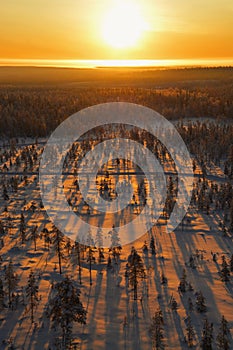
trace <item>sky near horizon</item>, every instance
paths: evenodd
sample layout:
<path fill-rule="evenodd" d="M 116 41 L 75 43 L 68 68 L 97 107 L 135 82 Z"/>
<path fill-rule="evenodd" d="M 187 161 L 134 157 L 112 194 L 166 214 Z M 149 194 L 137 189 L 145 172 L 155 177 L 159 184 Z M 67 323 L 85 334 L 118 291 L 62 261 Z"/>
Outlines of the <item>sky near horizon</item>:
<path fill-rule="evenodd" d="M 0 59 L 11 59 L 151 59 L 202 59 L 233 58 L 233 0 L 192 0 L 188 1 L 180 0 L 90 0 L 10 0 L 1 2 L 0 9 L 1 16 L 0 27 Z"/>

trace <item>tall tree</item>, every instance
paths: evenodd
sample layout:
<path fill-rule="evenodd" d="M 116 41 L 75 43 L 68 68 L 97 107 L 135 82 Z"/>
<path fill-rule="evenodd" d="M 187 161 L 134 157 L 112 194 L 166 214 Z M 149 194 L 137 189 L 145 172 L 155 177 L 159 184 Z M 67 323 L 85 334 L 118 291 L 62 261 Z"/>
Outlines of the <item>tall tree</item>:
<path fill-rule="evenodd" d="M 73 323 L 76 322 L 82 324 L 86 324 L 86 315 L 87 313 L 83 306 L 82 302 L 80 300 L 80 289 L 76 285 L 74 281 L 67 276 L 64 280 L 56 284 L 54 288 L 55 294 L 50 301 L 48 315 L 51 319 L 54 325 L 60 327 L 62 332 L 62 349 L 67 349 L 71 345 L 72 337 L 72 333 Z"/>
<path fill-rule="evenodd" d="M 213 324 L 210 324 L 207 318 L 204 321 L 203 329 L 202 332 L 201 349 L 204 350 L 212 350 L 213 332 Z"/>
<path fill-rule="evenodd" d="M 20 231 L 21 241 L 23 245 L 25 243 L 26 235 L 26 229 L 25 218 L 23 213 L 21 213 L 20 222 Z"/>
<path fill-rule="evenodd" d="M 8 294 L 8 304 L 10 308 L 12 305 L 12 294 L 14 291 L 18 283 L 18 277 L 14 272 L 12 261 L 10 259 L 10 261 L 7 267 L 6 268 L 5 272 L 5 276 L 4 276 L 7 288 Z"/>
<path fill-rule="evenodd" d="M 187 321 L 186 333 L 187 337 L 186 336 L 187 340 L 188 347 L 193 347 L 194 343 L 195 335 L 194 329 L 191 322 L 191 318 L 192 317 L 188 316 Z"/>
<path fill-rule="evenodd" d="M 217 348 L 220 350 L 230 350 L 230 344 L 229 337 L 230 333 L 227 320 L 226 320 L 224 316 L 222 316 L 221 323 L 218 334 L 216 338 L 216 340 Z"/>
<path fill-rule="evenodd" d="M 62 274 L 62 256 L 63 258 L 62 250 L 65 242 L 63 233 L 54 226 L 53 228 L 54 234 L 52 241 L 54 245 L 54 247 L 58 257 L 59 269 L 60 274 Z"/>
<path fill-rule="evenodd" d="M 132 247 L 131 253 L 128 258 L 128 270 L 129 282 L 132 287 L 133 287 L 134 295 L 134 300 L 138 299 L 137 298 L 137 292 L 139 279 L 142 279 L 146 277 L 145 270 L 143 264 L 143 262 L 140 256 L 134 247 Z"/>
<path fill-rule="evenodd" d="M 152 321 L 150 329 L 150 334 L 152 339 L 152 343 L 153 349 L 160 350 L 161 350 L 165 349 L 164 340 L 164 333 L 163 324 L 164 324 L 162 312 L 160 308 L 155 312 L 154 318 L 153 316 Z"/>
<path fill-rule="evenodd" d="M 29 276 L 28 281 L 26 288 L 26 293 L 27 297 L 29 300 L 29 305 L 31 313 L 31 321 L 33 324 L 34 320 L 34 311 L 39 302 L 38 291 L 38 284 L 35 277 L 34 273 L 31 271 Z"/>

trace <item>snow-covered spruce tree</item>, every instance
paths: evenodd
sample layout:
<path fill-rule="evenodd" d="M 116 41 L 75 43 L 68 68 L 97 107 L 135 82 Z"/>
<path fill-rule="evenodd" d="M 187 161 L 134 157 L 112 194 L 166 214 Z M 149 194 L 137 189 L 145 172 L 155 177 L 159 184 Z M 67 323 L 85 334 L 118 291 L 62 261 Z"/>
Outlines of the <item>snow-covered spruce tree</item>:
<path fill-rule="evenodd" d="M 80 289 L 76 285 L 74 281 L 67 276 L 63 281 L 57 283 L 54 287 L 54 291 L 55 295 L 50 299 L 49 304 L 48 317 L 51 318 L 54 327 L 59 326 L 62 332 L 62 349 L 66 350 L 71 345 L 72 339 L 72 333 L 73 323 L 86 324 L 86 315 L 87 313 L 82 304 L 80 300 Z"/>
<path fill-rule="evenodd" d="M 139 278 L 141 278 L 141 279 L 146 277 L 145 270 L 143 264 L 143 262 L 140 256 L 134 247 L 132 247 L 131 252 L 131 253 L 128 257 L 128 272 L 129 282 L 132 287 L 133 287 L 134 295 L 134 300 L 137 300 L 137 291 Z"/>
<path fill-rule="evenodd" d="M 20 225 L 19 229 L 20 231 L 21 243 L 23 244 L 25 243 L 26 235 L 26 229 L 25 218 L 23 213 L 21 213 L 20 221 Z"/>
<path fill-rule="evenodd" d="M 1 278 L 0 279 L 0 309 L 1 311 L 4 307 L 4 295 L 5 295 L 3 286 L 3 282 Z"/>
<path fill-rule="evenodd" d="M 62 274 L 62 268 L 61 264 L 63 253 L 62 255 L 62 250 L 65 242 L 63 233 L 54 226 L 53 227 L 52 232 L 54 232 L 53 238 L 52 241 L 53 245 L 54 243 L 54 248 L 56 252 L 58 257 L 59 269 L 60 274 Z"/>
<path fill-rule="evenodd" d="M 197 311 L 201 313 L 206 311 L 205 297 L 203 295 L 201 291 L 199 291 L 198 293 L 197 291 L 196 298 L 196 307 Z"/>
<path fill-rule="evenodd" d="M 28 299 L 29 303 L 29 307 L 31 314 L 31 321 L 33 324 L 34 320 L 34 313 L 35 309 L 39 302 L 38 291 L 38 284 L 35 277 L 34 273 L 31 271 L 29 276 L 28 281 L 26 288 L 26 295 Z"/>
<path fill-rule="evenodd" d="M 227 262 L 225 256 L 222 256 L 222 266 L 220 274 L 221 274 L 221 280 L 224 282 L 228 282 L 229 280 L 230 274 L 230 270 Z"/>
<path fill-rule="evenodd" d="M 213 324 L 210 324 L 207 318 L 204 321 L 203 329 L 202 331 L 201 348 L 203 350 L 212 350 L 213 332 Z"/>
<path fill-rule="evenodd" d="M 218 334 L 216 338 L 216 340 L 217 348 L 220 350 L 230 350 L 230 344 L 229 337 L 230 333 L 227 320 L 226 320 L 224 316 L 222 316 L 221 323 Z"/>
<path fill-rule="evenodd" d="M 8 304 L 10 308 L 12 305 L 12 294 L 14 291 L 18 283 L 18 278 L 16 274 L 15 275 L 12 262 L 11 259 L 7 267 L 6 268 L 4 277 L 6 285 L 8 296 Z"/>
<path fill-rule="evenodd" d="M 187 343 L 188 347 L 193 347 L 195 338 L 195 334 L 194 329 L 191 322 L 191 318 L 189 315 L 187 319 L 186 335 Z"/>
<path fill-rule="evenodd" d="M 153 316 L 152 321 L 150 328 L 150 334 L 152 341 L 152 345 L 153 349 L 160 350 L 161 350 L 165 349 L 164 340 L 164 330 L 163 326 L 164 324 L 162 312 L 160 308 L 155 312 L 154 318 Z"/>

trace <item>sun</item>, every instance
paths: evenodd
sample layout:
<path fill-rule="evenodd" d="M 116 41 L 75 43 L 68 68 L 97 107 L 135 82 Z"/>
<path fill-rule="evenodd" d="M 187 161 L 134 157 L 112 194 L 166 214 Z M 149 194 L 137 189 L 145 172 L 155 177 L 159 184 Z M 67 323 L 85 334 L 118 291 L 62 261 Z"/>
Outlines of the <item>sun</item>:
<path fill-rule="evenodd" d="M 132 4 L 126 3 L 120 3 L 111 9 L 107 14 L 104 20 L 103 27 L 103 36 L 106 43 L 114 48 L 120 49 L 129 48 L 137 45 L 143 33 L 145 25 L 142 17 L 138 8 Z"/>

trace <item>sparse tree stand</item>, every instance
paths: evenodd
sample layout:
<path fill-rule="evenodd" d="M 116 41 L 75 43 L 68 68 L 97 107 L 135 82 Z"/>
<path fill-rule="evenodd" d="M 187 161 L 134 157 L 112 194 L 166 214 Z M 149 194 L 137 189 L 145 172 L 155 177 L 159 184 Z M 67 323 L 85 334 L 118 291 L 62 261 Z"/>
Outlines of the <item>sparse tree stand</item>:
<path fill-rule="evenodd" d="M 31 321 L 33 324 L 34 320 L 34 311 L 39 302 L 38 291 L 38 286 L 34 273 L 31 271 L 29 276 L 27 285 L 26 290 L 26 295 L 29 300 L 29 306 L 31 313 Z"/>
<path fill-rule="evenodd" d="M 132 247 L 131 253 L 128 258 L 128 270 L 129 282 L 132 287 L 133 287 L 134 295 L 134 300 L 137 300 L 137 293 L 138 281 L 140 277 L 142 279 L 146 277 L 145 271 L 142 260 L 140 256 L 134 247 Z"/>
<path fill-rule="evenodd" d="M 50 301 L 50 307 L 48 313 L 48 317 L 51 318 L 54 327 L 59 326 L 62 332 L 62 342 L 61 340 L 62 350 L 70 349 L 69 348 L 72 342 L 72 333 L 73 323 L 76 322 L 82 324 L 86 324 L 86 315 L 87 313 L 82 304 L 80 300 L 80 289 L 76 286 L 74 281 L 67 276 L 64 280 L 56 284 L 54 288 L 55 294 Z"/>
<path fill-rule="evenodd" d="M 163 326 L 164 324 L 163 317 L 161 309 L 158 309 L 155 313 L 154 318 L 153 316 L 152 321 L 150 329 L 150 334 L 152 339 L 152 343 L 153 349 L 160 350 L 161 350 L 165 349 L 164 340 L 164 331 Z"/>

